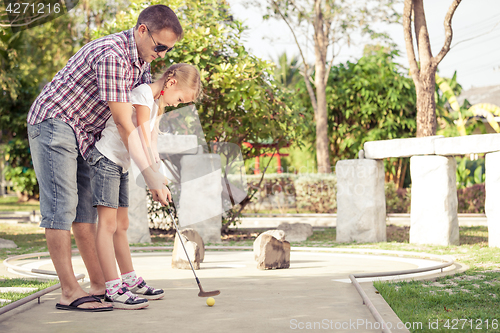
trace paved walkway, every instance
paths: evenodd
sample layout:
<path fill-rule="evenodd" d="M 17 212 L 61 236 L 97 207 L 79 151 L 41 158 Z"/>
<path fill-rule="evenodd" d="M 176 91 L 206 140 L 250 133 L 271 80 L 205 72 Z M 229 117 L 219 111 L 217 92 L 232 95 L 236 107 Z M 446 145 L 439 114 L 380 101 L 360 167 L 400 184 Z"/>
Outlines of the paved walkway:
<path fill-rule="evenodd" d="M 148 308 L 134 311 L 118 310 L 101 313 L 70 312 L 54 309 L 60 295 L 60 289 L 41 298 L 41 304 L 33 301 L 0 316 L 0 332 L 211 332 L 289 332 L 304 331 L 345 332 L 379 332 L 378 325 L 352 284 L 347 282 L 348 274 L 411 269 L 437 264 L 430 260 L 373 255 L 291 251 L 291 269 L 263 271 L 257 270 L 252 251 L 207 251 L 200 269 L 197 274 L 205 291 L 220 289 L 222 294 L 215 297 L 216 302 L 213 307 L 207 307 L 204 298 L 197 297 L 198 289 L 191 270 L 177 270 L 171 268 L 171 252 L 135 253 L 133 259 L 135 268 L 152 286 L 165 289 L 167 295 L 163 300 L 151 301 Z M 376 294 L 372 282 L 362 283 L 364 289 L 385 320 L 393 325 L 392 332 L 409 332 L 405 329 L 396 329 L 402 324 L 380 295 Z M 36 260 L 30 259 L 21 262 L 24 267 L 54 270 L 51 261 L 47 259 Z M 86 273 L 81 257 L 74 257 L 75 273 Z"/>
<path fill-rule="evenodd" d="M 276 216 L 248 216 L 241 218 L 241 223 L 238 223 L 238 228 L 257 229 L 275 228 L 282 222 L 294 223 L 298 222 L 311 224 L 314 228 L 332 227 L 336 226 L 337 214 L 288 214 L 290 215 Z M 458 218 L 459 226 L 487 226 L 487 217 L 483 214 L 458 214 Z M 387 225 L 392 224 L 400 226 L 410 226 L 410 214 L 388 214 L 386 219 Z"/>

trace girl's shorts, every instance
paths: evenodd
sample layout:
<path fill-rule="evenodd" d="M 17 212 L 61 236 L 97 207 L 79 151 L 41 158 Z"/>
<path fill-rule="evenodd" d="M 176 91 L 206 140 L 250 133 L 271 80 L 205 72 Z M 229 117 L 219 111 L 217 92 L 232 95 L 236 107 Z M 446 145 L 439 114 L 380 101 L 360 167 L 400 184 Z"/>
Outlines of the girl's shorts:
<path fill-rule="evenodd" d="M 129 207 L 129 197 L 128 172 L 123 173 L 123 168 L 112 161 L 100 153 L 98 149 L 94 148 L 90 154 L 88 160 L 87 160 L 91 167 L 91 176 L 90 174 L 92 193 L 92 204 L 94 207 L 99 206 L 104 206 L 117 209 L 119 207 Z"/>

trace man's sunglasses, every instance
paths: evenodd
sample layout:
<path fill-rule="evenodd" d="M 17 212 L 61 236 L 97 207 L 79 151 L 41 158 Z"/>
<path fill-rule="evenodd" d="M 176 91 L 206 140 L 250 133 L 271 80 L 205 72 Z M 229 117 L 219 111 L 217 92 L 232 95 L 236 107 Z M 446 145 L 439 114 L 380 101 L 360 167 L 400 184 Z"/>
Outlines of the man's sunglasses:
<path fill-rule="evenodd" d="M 167 53 L 171 51 L 173 49 L 173 45 L 172 47 L 169 47 L 165 45 L 158 45 L 152 36 L 150 31 L 148 27 L 145 25 L 148 31 L 148 33 L 153 41 L 155 45 L 154 51 L 157 53 L 164 52 L 166 51 Z"/>

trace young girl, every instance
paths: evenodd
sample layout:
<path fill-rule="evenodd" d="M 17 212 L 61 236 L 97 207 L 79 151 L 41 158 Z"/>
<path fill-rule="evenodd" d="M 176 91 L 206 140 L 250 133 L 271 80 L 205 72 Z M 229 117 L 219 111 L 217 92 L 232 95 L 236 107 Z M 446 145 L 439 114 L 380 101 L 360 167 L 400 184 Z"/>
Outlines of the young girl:
<path fill-rule="evenodd" d="M 97 208 L 99 219 L 97 233 L 96 244 L 99 261 L 103 271 L 106 283 L 105 301 L 113 303 L 113 307 L 119 309 L 140 309 L 148 306 L 148 299 L 161 299 L 164 295 L 164 290 L 149 287 L 144 280 L 135 273 L 128 244 L 127 231 L 129 225 L 128 214 L 128 169 L 130 165 L 130 156 L 120 137 L 117 127 L 111 116 L 88 160 L 91 167 L 91 183 L 93 195 L 93 206 Z M 175 64 L 168 68 L 161 78 L 153 83 L 140 85 L 131 92 L 131 101 L 133 108 L 132 120 L 137 127 L 142 128 L 144 153 L 148 160 L 148 165 L 154 165 L 159 159 L 155 142 L 158 132 L 156 117 L 162 114 L 165 106 L 176 106 L 180 103 L 189 103 L 196 100 L 200 97 L 202 87 L 198 70 L 192 65 L 181 63 Z M 117 261 L 121 274 L 121 280 L 116 267 Z"/>

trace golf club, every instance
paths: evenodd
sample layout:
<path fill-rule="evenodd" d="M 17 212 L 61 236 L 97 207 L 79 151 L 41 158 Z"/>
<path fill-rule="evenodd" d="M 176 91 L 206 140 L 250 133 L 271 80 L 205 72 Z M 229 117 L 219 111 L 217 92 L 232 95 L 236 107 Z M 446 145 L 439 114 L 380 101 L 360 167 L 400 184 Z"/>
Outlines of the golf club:
<path fill-rule="evenodd" d="M 195 271 L 188 254 L 184 244 L 176 222 L 172 213 L 172 209 L 168 208 L 167 207 L 167 212 L 169 213 L 175 227 L 180 243 L 181 243 L 192 270 L 194 275 L 200 291 L 198 294 L 199 297 L 208 297 L 215 296 L 220 294 L 220 290 L 210 291 L 204 291 L 198 278 L 196 275 Z"/>

